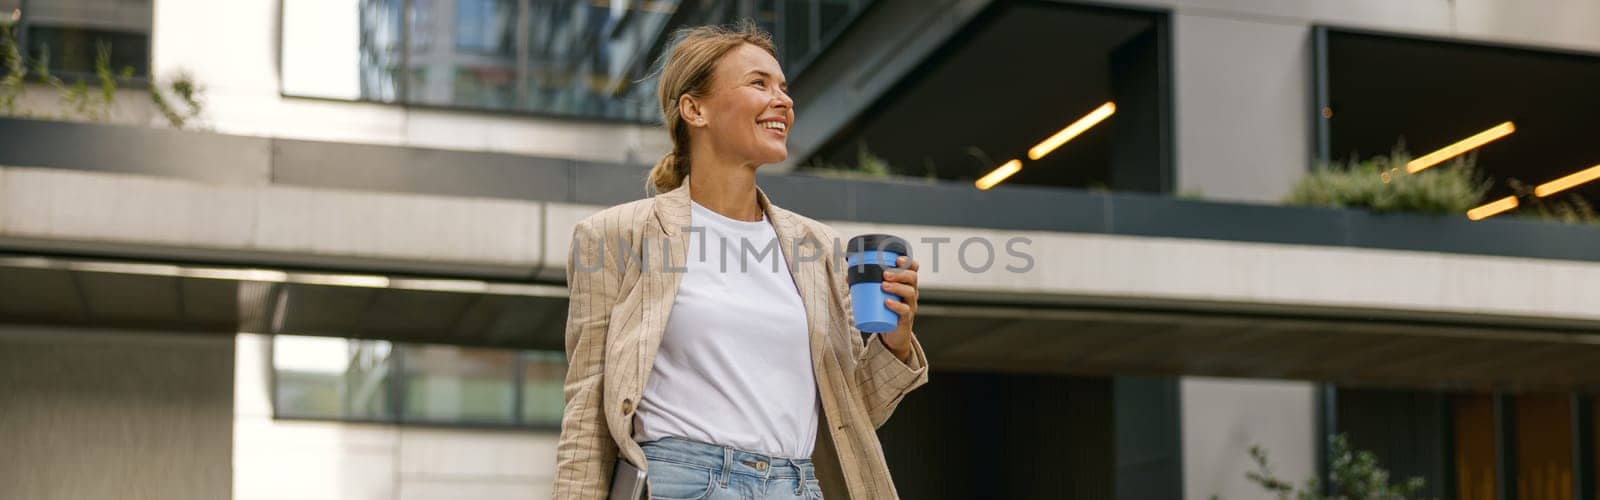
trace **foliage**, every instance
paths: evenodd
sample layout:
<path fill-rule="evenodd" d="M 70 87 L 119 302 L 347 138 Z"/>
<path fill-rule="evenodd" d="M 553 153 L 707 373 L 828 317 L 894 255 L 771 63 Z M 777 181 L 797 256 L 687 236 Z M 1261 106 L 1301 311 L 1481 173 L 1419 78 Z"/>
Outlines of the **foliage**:
<path fill-rule="evenodd" d="M 1285 200 L 1285 204 L 1340 208 L 1364 208 L 1379 213 L 1407 212 L 1412 213 L 1460 214 L 1480 204 L 1490 185 L 1476 169 L 1474 156 L 1459 157 L 1442 166 L 1436 166 L 1416 174 L 1406 174 L 1405 166 L 1412 158 L 1403 148 L 1397 147 L 1390 154 L 1344 165 L 1321 165 L 1300 181 Z"/>
<path fill-rule="evenodd" d="M 855 165 L 845 165 L 819 162 L 808 166 L 806 170 L 823 176 L 847 178 L 885 179 L 893 176 L 890 163 L 885 159 L 874 154 L 863 143 L 858 145 L 857 159 Z"/>
<path fill-rule="evenodd" d="M 151 79 L 149 91 L 153 104 L 174 128 L 183 128 L 199 115 L 204 107 L 201 98 L 203 90 L 195 81 L 192 75 L 186 71 L 179 71 L 164 84 L 156 79 Z M 181 109 L 170 104 L 168 94 L 182 105 Z"/>
<path fill-rule="evenodd" d="M 1533 194 L 1534 188 L 1517 179 L 1513 178 L 1508 180 L 1508 184 L 1516 196 L 1526 201 L 1519 210 L 1518 214 L 1523 216 L 1572 224 L 1600 224 L 1600 213 L 1597 213 L 1595 207 L 1580 195 L 1572 194 L 1559 198 L 1542 198 Z"/>
<path fill-rule="evenodd" d="M 1426 484 L 1422 477 L 1412 477 L 1399 484 L 1390 484 L 1390 472 L 1380 466 L 1375 455 L 1368 451 L 1352 449 L 1346 436 L 1341 434 L 1330 438 L 1331 459 L 1328 492 L 1324 493 L 1323 484 L 1316 478 L 1307 479 L 1298 490 L 1290 481 L 1279 478 L 1272 472 L 1266 451 L 1258 446 L 1251 446 L 1250 454 L 1257 470 L 1246 472 L 1247 479 L 1272 493 L 1280 500 L 1402 500 L 1415 499 Z"/>
<path fill-rule="evenodd" d="M 79 80 L 69 84 L 50 72 L 50 48 L 44 45 L 30 69 L 26 63 L 12 31 L 12 23 L 0 19 L 0 66 L 4 67 L 5 75 L 0 80 L 0 115 L 9 116 L 32 117 L 33 113 L 21 108 L 20 101 L 27 91 L 30 72 L 34 81 L 54 89 L 59 95 L 64 111 L 59 119 L 74 116 L 91 121 L 106 121 L 112 118 L 119 84 L 133 80 L 133 68 L 126 66 L 115 72 L 111 66 L 111 44 L 97 41 L 92 88 L 89 81 Z M 201 114 L 203 108 L 202 89 L 187 72 L 180 71 L 165 84 L 156 79 L 150 80 L 149 87 L 152 104 L 174 128 L 183 128 Z M 169 99 L 175 99 L 181 104 L 181 108 L 171 104 Z"/>
<path fill-rule="evenodd" d="M 11 22 L 0 20 L 0 63 L 3 63 L 5 74 L 0 80 L 0 113 L 7 115 L 17 115 L 17 102 L 25 91 L 25 78 L 27 73 L 16 40 L 13 35 Z"/>
<path fill-rule="evenodd" d="M 55 88 L 61 95 L 61 101 L 65 108 L 83 118 L 92 121 L 104 121 L 109 119 L 116 99 L 116 92 L 119 76 L 112 73 L 110 66 L 111 46 L 106 43 L 98 41 L 95 66 L 96 89 L 91 90 L 87 81 L 80 80 L 68 85 L 49 71 L 50 52 L 48 46 L 42 47 L 40 55 L 34 63 L 33 72 L 37 81 Z M 120 75 L 121 80 L 131 78 L 132 68 L 124 67 Z"/>

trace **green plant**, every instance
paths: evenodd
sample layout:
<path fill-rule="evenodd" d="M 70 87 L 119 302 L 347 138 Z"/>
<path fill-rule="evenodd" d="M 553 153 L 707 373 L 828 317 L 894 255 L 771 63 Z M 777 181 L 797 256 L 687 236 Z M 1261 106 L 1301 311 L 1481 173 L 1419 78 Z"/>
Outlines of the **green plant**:
<path fill-rule="evenodd" d="M 152 77 L 149 87 L 150 97 L 155 107 L 174 128 L 183 128 L 201 114 L 203 107 L 202 96 L 203 88 L 199 86 L 189 72 L 180 70 L 164 83 Z M 168 93 L 183 105 L 181 109 L 172 105 L 168 100 Z"/>
<path fill-rule="evenodd" d="M 1285 204 L 1341 208 L 1364 208 L 1379 213 L 1407 212 L 1412 213 L 1459 214 L 1480 204 L 1490 185 L 1477 170 L 1474 156 L 1459 157 L 1442 166 L 1437 166 L 1416 174 L 1406 174 L 1405 166 L 1412 158 L 1402 147 L 1397 147 L 1388 155 L 1341 165 L 1321 165 L 1301 180 L 1284 200 Z"/>
<path fill-rule="evenodd" d="M 1515 178 L 1510 178 L 1508 184 L 1515 196 L 1526 201 L 1516 213 L 1521 216 L 1573 224 L 1600 224 L 1600 216 L 1595 207 L 1580 195 L 1572 194 L 1558 198 L 1545 198 L 1536 196 L 1532 187 Z"/>
<path fill-rule="evenodd" d="M 25 91 L 25 78 L 28 74 L 12 31 L 12 21 L 0 20 L 0 64 L 4 65 L 5 75 L 0 80 L 0 113 L 10 116 L 18 114 L 17 103 Z"/>
<path fill-rule="evenodd" d="M 1340 434 L 1330 438 L 1329 442 L 1331 454 L 1330 475 L 1326 494 L 1322 482 L 1315 478 L 1307 479 L 1298 490 L 1290 481 L 1279 478 L 1272 470 L 1265 450 L 1258 446 L 1252 446 L 1249 453 L 1257 469 L 1246 473 L 1246 478 L 1282 500 L 1407 500 L 1416 498 L 1425 485 L 1425 480 L 1420 477 L 1412 477 L 1399 484 L 1390 484 L 1391 473 L 1379 464 L 1376 456 L 1368 451 L 1352 449 L 1346 435 Z"/>
<path fill-rule="evenodd" d="M 113 73 L 110 66 L 111 45 L 98 41 L 95 65 L 96 90 L 91 90 L 87 81 L 80 80 L 68 85 L 49 71 L 51 53 L 48 45 L 40 47 L 40 52 L 33 62 L 32 74 L 35 81 L 50 86 L 59 92 L 61 102 L 69 112 L 93 121 L 109 120 L 115 101 L 118 80 L 130 78 L 133 70 L 129 67 L 124 67 L 119 75 Z M 32 116 L 29 112 L 19 109 L 18 102 L 27 90 L 26 82 L 30 72 L 24 62 L 7 25 L 0 33 L 0 56 L 7 70 L 4 80 L 0 82 L 0 111 L 6 115 L 21 116 Z"/>
<path fill-rule="evenodd" d="M 19 105 L 27 90 L 30 72 L 35 82 L 49 86 L 58 92 L 67 116 L 75 115 L 91 121 L 105 121 L 110 119 L 116 103 L 118 84 L 132 80 L 134 69 L 126 66 L 114 72 L 111 66 L 111 44 L 97 41 L 94 69 L 94 87 L 82 79 L 69 84 L 49 71 L 51 54 L 49 46 L 42 46 L 30 69 L 23 58 L 12 32 L 12 22 L 0 18 L 0 67 L 4 67 L 5 75 L 0 80 L 0 115 L 30 117 L 34 115 Z M 203 89 L 187 71 L 181 70 L 165 81 L 152 78 L 149 84 L 150 97 L 155 108 L 175 128 L 183 128 L 193 123 L 203 110 Z"/>
<path fill-rule="evenodd" d="M 845 165 L 822 162 L 818 162 L 807 166 L 806 170 L 820 175 L 833 177 L 881 179 L 891 177 L 892 169 L 888 161 L 872 153 L 864 143 L 859 143 L 855 165 Z"/>

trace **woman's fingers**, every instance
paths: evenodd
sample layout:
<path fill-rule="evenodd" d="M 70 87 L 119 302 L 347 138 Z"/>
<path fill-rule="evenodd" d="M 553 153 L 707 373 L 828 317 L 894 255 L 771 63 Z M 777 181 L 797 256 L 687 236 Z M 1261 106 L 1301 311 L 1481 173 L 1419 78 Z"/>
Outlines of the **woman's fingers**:
<path fill-rule="evenodd" d="M 904 302 L 915 303 L 918 295 L 918 291 L 914 286 L 902 283 L 888 281 L 884 281 L 882 286 L 884 291 L 899 296 Z"/>
<path fill-rule="evenodd" d="M 912 305 L 891 299 L 885 299 L 886 306 L 892 311 L 900 315 L 901 319 L 900 321 L 903 322 L 914 312 Z"/>
<path fill-rule="evenodd" d="M 904 283 L 914 287 L 917 285 L 918 279 L 917 270 L 919 266 L 917 262 L 906 257 L 901 257 L 897 262 L 897 269 L 886 269 L 884 275 L 884 281 Z"/>

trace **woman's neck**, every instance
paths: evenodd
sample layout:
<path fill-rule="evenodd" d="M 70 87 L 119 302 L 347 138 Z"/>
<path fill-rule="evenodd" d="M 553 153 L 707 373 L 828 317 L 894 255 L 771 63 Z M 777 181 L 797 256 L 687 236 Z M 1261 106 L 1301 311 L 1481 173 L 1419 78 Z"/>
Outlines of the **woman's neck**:
<path fill-rule="evenodd" d="M 702 206 L 724 216 L 737 220 L 748 221 L 760 221 L 763 215 L 756 196 L 755 167 L 751 165 L 718 162 L 711 158 L 705 158 L 709 161 L 694 160 L 689 178 L 691 199 Z"/>

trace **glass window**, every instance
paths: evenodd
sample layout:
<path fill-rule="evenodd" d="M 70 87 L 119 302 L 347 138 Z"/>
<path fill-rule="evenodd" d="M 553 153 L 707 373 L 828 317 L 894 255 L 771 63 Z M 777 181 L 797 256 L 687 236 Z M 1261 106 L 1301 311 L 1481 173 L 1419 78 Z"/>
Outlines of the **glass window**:
<path fill-rule="evenodd" d="M 819 25 L 820 41 L 825 42 L 829 41 L 836 35 L 842 31 L 852 12 L 852 0 L 820 0 L 819 13 Z"/>
<path fill-rule="evenodd" d="M 514 403 L 513 376 L 514 351 L 435 345 L 404 346 L 404 406 L 402 420 L 420 422 L 465 423 L 512 423 Z"/>
<path fill-rule="evenodd" d="M 338 420 L 533 427 L 547 429 L 559 426 L 563 409 L 563 386 L 567 366 L 562 351 L 523 351 L 438 345 L 394 345 L 385 341 L 279 335 L 273 339 L 274 401 L 278 417 Z M 389 377 L 398 370 L 404 377 Z"/>
<path fill-rule="evenodd" d="M 785 43 L 779 46 L 780 52 L 784 55 L 783 64 L 795 64 L 801 61 L 807 60 L 813 45 L 812 36 L 815 20 L 812 14 L 815 0 L 787 0 L 783 2 L 784 8 L 782 18 L 783 32 L 780 39 Z"/>
<path fill-rule="evenodd" d="M 1326 64 L 1323 75 L 1327 101 L 1317 120 L 1319 153 L 1338 165 L 1392 157 L 1419 158 L 1485 132 L 1501 138 L 1472 147 L 1470 151 L 1434 168 L 1427 176 L 1451 169 L 1476 170 L 1487 183 L 1487 192 L 1480 196 L 1465 195 L 1462 200 L 1468 207 L 1516 195 L 1522 204 L 1498 217 L 1528 217 L 1575 221 L 1593 217 L 1592 207 L 1600 203 L 1600 183 L 1586 183 L 1547 197 L 1532 193 L 1533 187 L 1594 166 L 1593 111 L 1600 107 L 1600 56 L 1329 29 L 1325 38 Z M 1515 132 L 1501 137 L 1501 124 L 1510 123 Z"/>
<path fill-rule="evenodd" d="M 399 81 L 404 75 L 402 43 L 403 39 L 402 6 L 397 0 L 362 0 L 360 7 L 359 21 L 360 29 L 359 49 L 360 53 L 359 90 L 356 98 L 364 98 L 384 102 L 394 102 L 399 96 Z M 291 59 L 284 64 L 284 72 L 291 72 L 302 62 Z M 285 82 L 285 91 L 292 93 L 296 90 Z M 286 41 L 290 33 L 285 33 Z"/>
<path fill-rule="evenodd" d="M 512 29 L 516 19 L 513 3 L 509 0 L 457 0 L 456 8 L 455 31 L 456 48 L 463 51 L 506 56 L 513 55 Z"/>
<path fill-rule="evenodd" d="M 105 51 L 105 65 L 115 75 L 127 74 L 136 78 L 148 78 L 150 67 L 150 31 L 152 23 L 151 0 L 125 0 L 73 1 L 64 0 L 49 2 L 30 2 L 25 10 L 18 1 L 0 2 L 0 17 L 9 23 L 16 16 L 17 35 L 29 66 L 48 60 L 47 67 L 53 75 L 69 81 L 94 78 L 101 51 Z"/>
<path fill-rule="evenodd" d="M 779 4 L 780 0 L 755 0 L 754 13 L 752 18 L 760 28 L 775 36 L 774 40 L 779 56 L 780 63 L 786 62 L 783 55 L 786 51 L 787 41 L 780 38 L 788 32 L 778 28 L 779 17 L 783 14 Z M 785 75 L 791 77 L 794 75 Z"/>
<path fill-rule="evenodd" d="M 275 371 L 275 406 L 277 415 L 287 417 L 368 420 L 386 420 L 389 414 L 389 400 L 392 345 L 385 341 L 289 336 L 276 336 L 273 342 L 273 363 Z"/>
<path fill-rule="evenodd" d="M 523 356 L 522 409 L 523 423 L 536 426 L 559 426 L 564 406 L 563 388 L 567 366 L 564 354 L 558 351 L 525 352 Z"/>
<path fill-rule="evenodd" d="M 353 81 L 303 81 L 307 78 L 333 79 L 339 72 L 324 66 L 332 59 L 319 52 L 293 49 L 354 43 L 357 37 L 326 33 L 325 26 L 342 13 L 337 5 L 313 0 L 285 0 L 283 65 L 284 93 L 291 95 L 353 99 L 647 122 L 658 120 L 651 74 L 674 30 L 684 25 L 725 23 L 749 15 L 775 36 L 781 59 L 787 65 L 819 51 L 823 35 L 842 31 L 844 22 L 872 2 L 864 0 L 758 0 L 752 4 L 733 0 L 684 2 L 680 0 L 640 0 L 608 2 L 585 0 L 360 0 L 358 25 L 360 50 L 359 90 Z"/>

